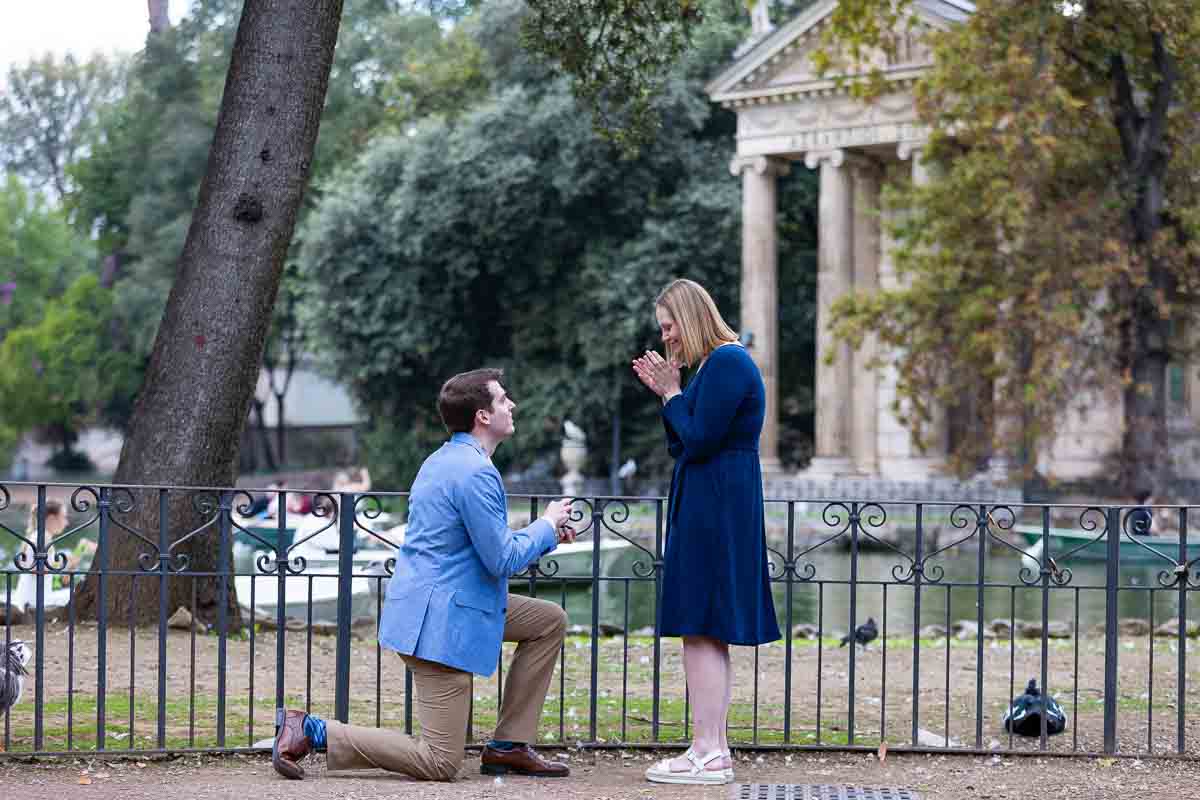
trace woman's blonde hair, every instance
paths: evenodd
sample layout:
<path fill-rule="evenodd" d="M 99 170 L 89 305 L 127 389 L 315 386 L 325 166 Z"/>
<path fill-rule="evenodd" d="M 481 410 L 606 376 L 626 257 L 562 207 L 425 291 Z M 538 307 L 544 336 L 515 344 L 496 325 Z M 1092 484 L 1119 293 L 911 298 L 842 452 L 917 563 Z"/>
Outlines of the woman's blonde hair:
<path fill-rule="evenodd" d="M 691 366 L 698 364 L 720 345 L 738 341 L 738 336 L 723 319 L 712 297 L 700 284 L 688 279 L 677 279 L 672 281 L 660 292 L 655 301 L 655 307 L 664 307 L 679 328 L 680 345 L 667 354 L 670 359 Z"/>

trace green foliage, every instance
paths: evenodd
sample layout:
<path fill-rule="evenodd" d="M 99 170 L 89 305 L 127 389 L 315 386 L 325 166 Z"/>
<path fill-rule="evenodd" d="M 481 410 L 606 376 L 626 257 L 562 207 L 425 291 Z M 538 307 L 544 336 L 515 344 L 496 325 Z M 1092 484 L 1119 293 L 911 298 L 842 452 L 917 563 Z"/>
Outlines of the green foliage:
<path fill-rule="evenodd" d="M 50 209 L 41 193 L 29 191 L 15 175 L 8 173 L 0 187 L 0 342 L 11 329 L 40 320 L 48 298 L 62 293 L 72 281 L 92 267 L 95 255 L 87 240 L 75 232 L 60 212 Z"/>
<path fill-rule="evenodd" d="M 46 462 L 47 467 L 59 474 L 76 474 L 92 472 L 97 468 L 85 452 L 69 449 L 61 449 L 52 454 Z"/>
<path fill-rule="evenodd" d="M 39 189 L 52 192 L 56 197 L 63 197 L 68 191 L 67 169 L 74 163 L 84 144 L 98 108 L 114 99 L 121 87 L 124 62 L 97 55 L 82 63 L 69 53 L 60 60 L 48 54 L 23 65 L 11 65 L 5 80 L 6 88 L 0 95 L 0 168 L 18 174 Z"/>
<path fill-rule="evenodd" d="M 11 464 L 20 440 L 20 432 L 4 423 L 1 419 L 0 422 L 0 469 L 7 469 Z"/>
<path fill-rule="evenodd" d="M 70 433 L 92 419 L 116 391 L 128 390 L 127 380 L 130 373 L 125 359 L 104 345 L 112 304 L 111 292 L 101 289 L 95 275 L 85 275 L 76 279 L 61 296 L 50 300 L 40 321 L 11 330 L 0 345 L 0 416 L 10 428 L 21 431 L 47 427 L 61 432 L 60 441 L 69 442 Z"/>
<path fill-rule="evenodd" d="M 615 413 L 622 414 L 626 445 L 639 460 L 664 458 L 654 407 L 628 373 L 630 355 L 657 342 L 649 300 L 666 279 L 684 273 L 708 283 L 735 325 L 740 254 L 739 185 L 726 171 L 733 116 L 713 111 L 701 87 L 745 35 L 745 12 L 735 4 L 710 2 L 701 13 L 685 4 L 636 4 L 584 53 L 570 53 L 565 72 L 578 83 L 576 96 L 551 51 L 607 10 L 586 5 L 541 7 L 540 23 L 513 1 L 439 3 L 427 14 L 397 0 L 347 0 L 306 202 L 293 251 L 302 270 L 288 269 L 284 292 L 300 296 L 298 311 L 334 372 L 350 383 L 373 418 L 367 442 L 380 481 L 400 486 L 429 446 L 444 437 L 429 394 L 446 375 L 480 362 L 507 364 L 525 421 L 518 446 L 505 449 L 521 465 L 557 448 L 561 418 L 571 416 L 587 426 L 600 460 Z M 103 297 L 107 354 L 140 370 L 153 343 L 202 177 L 243 0 L 197 0 L 179 25 L 154 35 L 93 105 L 95 124 L 79 126 L 74 154 L 63 162 L 66 212 L 80 231 L 96 235 Z M 780 283 L 797 301 L 781 308 L 783 356 L 795 365 L 782 379 L 795 431 L 810 425 L 811 354 L 812 322 L 813 176 L 804 173 L 780 184 L 786 227 Z M 131 411 L 132 388 L 114 394 L 97 385 L 87 401 L 68 396 L 49 418 L 84 420 L 100 407 L 119 424 Z M 21 347 L 33 347 L 33 333 L 65 322 L 0 305 L 0 325 L 27 329 Z M 81 272 L 65 272 L 38 288 L 40 297 L 57 297 Z M 593 109 L 601 110 L 600 129 L 629 124 L 628 136 L 597 136 Z M 556 44 L 536 45 L 552 19 L 563 26 Z M 273 340 L 270 351 L 278 357 L 289 345 Z M 294 331 L 282 317 L 272 330 Z M 27 261 L 39 250 L 20 245 Z"/>
<path fill-rule="evenodd" d="M 87 139 L 87 155 L 69 167 L 75 187 L 65 201 L 81 230 L 98 232 L 106 273 L 115 278 L 115 324 L 113 345 L 139 364 L 148 357 L 172 283 L 204 171 L 242 4 L 241 0 L 200 0 L 178 25 L 148 38 L 146 49 L 133 60 L 119 98 L 101 108 Z M 483 81 L 478 48 L 454 30 L 445 35 L 437 18 L 406 10 L 396 0 L 347 0 L 312 171 L 313 186 L 305 197 L 309 207 L 319 199 L 321 183 L 343 163 L 358 156 L 376 130 L 399 130 L 418 116 L 435 113 L 450 115 L 479 95 Z M 132 410 L 127 402 L 118 418 Z"/>
<path fill-rule="evenodd" d="M 66 199 L 81 229 L 98 231 L 101 256 L 113 258 L 118 324 L 115 345 L 140 363 L 150 351 L 191 218 L 195 197 L 207 160 L 228 53 L 223 41 L 226 28 L 236 23 L 236 16 L 215 16 L 214 2 L 200 4 L 183 24 L 150 37 L 145 50 L 135 58 L 121 99 L 103 109 L 89 144 L 89 154 L 70 170 L 78 189 Z"/>
<path fill-rule="evenodd" d="M 452 118 L 483 98 L 487 92 L 489 83 L 482 48 L 464 25 L 457 25 L 444 32 L 440 21 L 436 17 L 414 14 L 397 14 L 389 22 L 389 50 L 395 61 L 384 70 L 378 106 L 383 112 L 382 123 L 392 132 L 403 132 L 409 124 L 426 117 L 437 116 Z M 371 41 L 373 48 L 377 49 L 377 42 Z"/>
<path fill-rule="evenodd" d="M 1125 391 L 1126 434 L 1121 462 L 1134 472 L 1152 476 L 1165 442 L 1164 364 L 1187 353 L 1187 341 L 1171 335 L 1196 319 L 1199 203 L 1195 180 L 1200 148 L 1193 116 L 1200 94 L 1200 7 L 1185 0 L 1158 0 L 1138 5 L 1099 1 L 1068 9 L 1055 0 L 1019 4 L 982 0 L 966 23 L 931 35 L 936 64 L 917 86 L 918 110 L 931 132 L 925 156 L 931 179 L 927 186 L 902 186 L 887 199 L 900 214 L 897 259 L 901 288 L 847 299 L 835 308 L 839 334 L 853 342 L 870 332 L 898 352 L 899 394 L 919 429 L 937 403 L 965 411 L 977 434 L 957 440 L 960 467 L 971 469 L 994 445 L 1032 465 L 1032 452 L 1049 442 L 1065 408 L 1090 404 L 1105 387 Z M 833 12 L 837 46 L 860 55 L 887 45 L 886 14 L 898 11 L 905 20 L 915 5 L 884 0 L 854 0 Z M 995 431 L 994 444 L 978 434 L 979 429 Z"/>
<path fill-rule="evenodd" d="M 379 485 L 407 487 L 421 459 L 446 436 L 433 406 L 437 387 L 451 374 L 486 363 L 506 367 L 510 392 L 518 400 L 518 435 L 499 455 L 513 467 L 530 467 L 557 449 L 564 417 L 583 425 L 592 441 L 592 474 L 603 471 L 615 413 L 621 416 L 625 456 L 638 458 L 640 475 L 660 474 L 666 456 L 654 403 L 629 372 L 632 355 L 658 345 L 651 304 L 656 291 L 671 277 L 686 275 L 705 283 L 735 325 L 740 274 L 740 183 L 728 173 L 730 114 L 715 114 L 700 85 L 738 40 L 738 28 L 720 21 L 698 38 L 710 63 L 684 62 L 673 74 L 653 106 L 663 134 L 631 159 L 596 133 L 590 117 L 563 80 L 538 80 L 540 69 L 512 47 L 520 15 L 500 3 L 464 24 L 476 32 L 496 88 L 488 100 L 452 119 L 426 119 L 412 136 L 378 137 L 359 161 L 330 184 L 305 229 L 298 265 L 308 293 L 299 308 L 309 337 L 338 378 L 348 383 L 373 423 L 367 438 L 371 467 Z M 811 268 L 811 207 L 815 195 L 811 174 L 785 182 L 782 203 L 787 227 L 798 232 L 781 257 L 784 286 L 798 290 L 786 313 L 807 323 L 783 331 L 784 349 L 802 350 L 811 339 L 812 283 L 797 274 Z M 811 355 L 794 380 L 811 379 Z"/>
<path fill-rule="evenodd" d="M 702 0 L 623 0 L 619 2 L 594 2 L 574 0 L 531 0 L 521 36 L 528 49 L 557 63 L 572 80 L 577 97 L 597 114 L 600 133 L 629 150 L 644 144 L 659 133 L 660 118 L 655 108 L 655 98 L 663 88 L 674 65 L 689 46 L 691 34 L 703 20 Z"/>

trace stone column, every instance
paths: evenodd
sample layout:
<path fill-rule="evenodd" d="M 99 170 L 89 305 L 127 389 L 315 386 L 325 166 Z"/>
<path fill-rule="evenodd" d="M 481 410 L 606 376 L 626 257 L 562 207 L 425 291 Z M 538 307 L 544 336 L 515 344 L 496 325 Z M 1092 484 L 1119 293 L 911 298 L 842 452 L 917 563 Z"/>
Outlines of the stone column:
<path fill-rule="evenodd" d="M 863 156 L 850 161 L 853 185 L 853 290 L 873 294 L 879 287 L 880 249 L 880 210 L 881 166 L 876 162 Z M 878 376 L 873 364 L 877 354 L 877 343 L 874 335 L 868 334 L 852 357 L 852 451 L 855 471 L 861 475 L 873 477 L 879 474 L 878 421 Z"/>
<path fill-rule="evenodd" d="M 931 409 L 931 419 L 928 424 L 929 429 L 924 437 L 926 445 L 923 455 L 928 474 L 934 474 L 944 465 L 948 451 L 949 439 L 948 420 L 946 409 L 938 404 Z M 918 186 L 926 184 L 929 179 L 928 169 L 919 149 L 912 153 L 912 181 Z"/>
<path fill-rule="evenodd" d="M 885 478 L 912 480 L 922 480 L 937 476 L 944 466 L 948 447 L 948 420 L 944 409 L 936 407 L 924 435 L 926 446 L 924 452 L 919 448 L 907 428 L 901 423 L 892 407 L 896 399 L 897 372 L 894 366 L 888 366 L 878 380 L 877 387 L 880 452 L 879 456 L 880 474 Z M 898 144 L 897 155 L 902 162 L 911 158 L 911 178 L 914 183 L 921 184 L 928 180 L 927 168 L 919 157 L 920 142 L 905 141 Z M 885 288 L 897 288 L 901 280 L 896 276 L 893 255 L 894 243 L 884 231 L 881 244 L 880 283 Z M 891 356 L 893 362 L 899 358 L 899 352 Z"/>
<path fill-rule="evenodd" d="M 1012 377 L 1012 367 L 1009 367 L 995 383 L 993 387 L 993 406 L 995 410 L 992 435 L 993 448 L 987 464 L 987 477 L 994 483 L 1003 485 L 1014 484 L 1019 481 L 1019 464 L 1013 453 L 1019 448 L 1024 435 L 1024 426 L 1020 415 L 1013 411 L 1013 393 L 1022 391 L 1022 387 Z"/>
<path fill-rule="evenodd" d="M 1191 418 L 1196 424 L 1200 426 L 1200 362 L 1194 357 L 1185 362 L 1184 366 L 1185 372 L 1185 381 L 1187 405 Z"/>
<path fill-rule="evenodd" d="M 1183 363 L 1185 395 L 1186 406 L 1192 421 L 1196 426 L 1200 426 L 1200 359 L 1195 355 L 1200 352 L 1200 325 L 1192 324 L 1186 332 L 1189 354 L 1188 359 Z"/>
<path fill-rule="evenodd" d="M 853 473 L 851 429 L 852 361 L 849 345 L 836 341 L 829 329 L 831 307 L 835 301 L 849 291 L 853 281 L 854 245 L 854 190 L 850 169 L 844 169 L 846 152 L 838 150 L 808 152 L 805 159 L 807 168 L 820 170 L 818 242 L 815 451 L 807 475 L 818 478 L 828 478 Z M 826 363 L 830 353 L 833 357 L 832 363 Z"/>
<path fill-rule="evenodd" d="M 734 176 L 741 175 L 743 181 L 742 234 L 741 332 L 750 334 L 749 352 L 760 369 L 766 390 L 766 412 L 760 442 L 760 459 L 764 473 L 779 472 L 781 467 L 778 451 L 778 347 L 777 186 L 777 177 L 788 173 L 790 166 L 786 161 L 760 156 L 734 159 L 729 169 Z"/>

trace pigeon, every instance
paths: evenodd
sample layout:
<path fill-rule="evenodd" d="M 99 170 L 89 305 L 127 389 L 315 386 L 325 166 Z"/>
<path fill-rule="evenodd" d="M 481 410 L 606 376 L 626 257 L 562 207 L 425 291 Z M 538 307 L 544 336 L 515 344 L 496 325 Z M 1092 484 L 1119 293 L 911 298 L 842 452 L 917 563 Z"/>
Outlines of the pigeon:
<path fill-rule="evenodd" d="M 853 640 L 857 644 L 861 645 L 865 649 L 870 642 L 877 638 L 878 634 L 878 629 L 873 617 L 868 617 L 866 623 L 857 627 L 852 634 L 848 634 L 842 637 L 839 647 L 843 647 Z"/>
<path fill-rule="evenodd" d="M 0 661 L 0 715 L 5 713 L 19 702 L 22 694 L 25 678 L 28 674 L 26 667 L 32 655 L 32 649 L 22 640 L 12 640 Z"/>
<path fill-rule="evenodd" d="M 1031 679 L 1026 688 L 1025 693 L 1014 698 L 1012 705 L 1004 715 L 1003 722 L 1005 730 L 1021 736 L 1040 737 L 1042 714 L 1045 710 L 1047 735 L 1054 735 L 1064 732 L 1066 725 L 1066 717 L 1060 705 L 1052 698 L 1043 695 L 1037 686 L 1036 679 Z"/>
<path fill-rule="evenodd" d="M 630 458 L 619 467 L 618 472 L 618 477 L 623 480 L 631 477 L 636 473 L 637 467 L 636 461 L 634 459 Z"/>

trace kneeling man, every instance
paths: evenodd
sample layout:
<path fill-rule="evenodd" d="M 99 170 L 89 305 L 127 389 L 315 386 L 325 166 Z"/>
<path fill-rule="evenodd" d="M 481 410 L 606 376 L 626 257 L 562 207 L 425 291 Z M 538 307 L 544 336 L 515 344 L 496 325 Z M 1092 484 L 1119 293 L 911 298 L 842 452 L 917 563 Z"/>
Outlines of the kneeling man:
<path fill-rule="evenodd" d="M 379 627 L 379 643 L 399 653 L 414 677 L 420 738 L 385 729 L 348 725 L 292 710 L 282 713 L 273 750 L 273 767 L 286 778 L 301 779 L 305 773 L 298 762 L 313 750 L 327 749 L 329 770 L 380 768 L 425 780 L 454 780 L 462 764 L 474 673 L 489 677 L 497 667 L 502 640 L 519 643 L 505 684 L 496 732 L 483 750 L 481 770 L 485 775 L 511 773 L 549 777 L 567 776 L 567 766 L 545 760 L 533 750 L 539 718 L 566 627 L 566 613 L 555 603 L 506 593 L 508 579 L 554 549 L 558 543 L 574 541 L 567 499 L 551 502 L 540 519 L 522 530 L 509 530 L 504 486 L 490 458 L 498 445 L 514 433 L 513 402 L 504 390 L 501 370 L 481 369 L 453 376 L 442 386 L 437 405 L 452 438 L 424 461 L 410 493 L 408 526 L 388 588 Z"/>

